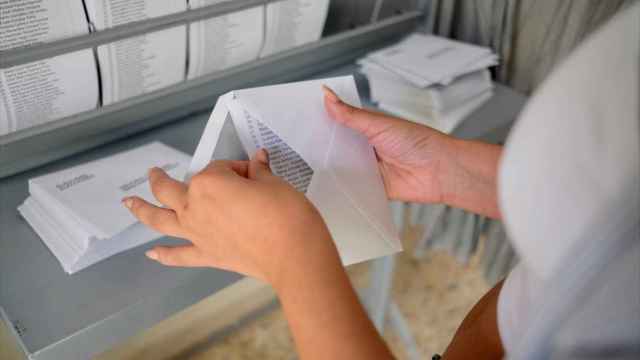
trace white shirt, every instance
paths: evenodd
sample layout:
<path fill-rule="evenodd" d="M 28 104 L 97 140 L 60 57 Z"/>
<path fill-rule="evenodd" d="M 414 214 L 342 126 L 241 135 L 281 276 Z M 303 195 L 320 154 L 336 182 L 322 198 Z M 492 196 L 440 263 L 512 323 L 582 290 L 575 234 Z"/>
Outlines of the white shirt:
<path fill-rule="evenodd" d="M 522 261 L 505 280 L 498 302 L 498 323 L 500 335 L 508 357 L 520 356 L 519 349 L 531 340 L 533 324 L 546 321 L 540 306 L 551 299 L 562 299 L 564 290 L 570 295 L 574 290 L 571 281 L 564 289 L 553 286 L 588 258 L 586 250 L 602 254 L 616 242 L 630 239 L 623 254 L 610 261 L 597 276 L 587 279 L 588 291 L 572 301 L 574 305 L 562 313 L 553 331 L 550 350 L 544 357 L 557 358 L 625 358 L 640 354 L 640 193 L 640 116 L 639 112 L 640 52 L 640 3 L 636 3 L 617 15 L 589 38 L 551 74 L 530 100 L 513 129 L 505 146 L 499 177 L 499 199 L 506 229 Z"/>

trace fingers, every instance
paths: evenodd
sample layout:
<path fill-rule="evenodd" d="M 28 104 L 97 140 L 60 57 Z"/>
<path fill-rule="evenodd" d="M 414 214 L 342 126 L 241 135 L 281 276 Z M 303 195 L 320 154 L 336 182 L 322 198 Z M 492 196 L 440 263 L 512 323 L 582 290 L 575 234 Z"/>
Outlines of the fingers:
<path fill-rule="evenodd" d="M 268 154 L 265 149 L 259 149 L 249 163 L 248 178 L 253 179 L 264 179 L 273 175 L 269 167 L 269 163 Z"/>
<path fill-rule="evenodd" d="M 175 180 L 168 176 L 164 170 L 154 167 L 149 172 L 149 182 L 153 194 L 160 203 L 170 208 L 178 211 L 184 208 L 186 201 L 187 188 L 185 184 L 179 181 Z"/>
<path fill-rule="evenodd" d="M 200 173 L 218 173 L 236 175 L 247 178 L 248 176 L 249 161 L 231 160 L 215 160 L 210 163 Z"/>
<path fill-rule="evenodd" d="M 146 252 L 146 256 L 153 260 L 157 261 L 164 265 L 169 266 L 192 267 L 199 267 L 212 266 L 205 253 L 204 253 L 193 245 L 183 245 L 179 246 L 158 246 Z"/>
<path fill-rule="evenodd" d="M 161 208 L 149 203 L 142 199 L 134 196 L 134 197 L 123 198 L 122 202 L 140 222 L 163 234 L 176 237 L 183 237 L 180 225 L 175 212 L 171 209 Z"/>
<path fill-rule="evenodd" d="M 231 266 L 223 261 L 217 261 L 194 245 L 169 246 L 157 246 L 145 253 L 147 257 L 160 263 L 166 266 L 183 267 L 213 267 L 229 271 L 239 272 L 243 274 L 255 277 L 261 280 L 266 281 L 263 275 L 243 266 Z"/>
<path fill-rule="evenodd" d="M 248 177 L 249 162 L 247 161 L 233 160 L 229 160 L 224 162 L 228 165 L 231 170 L 232 170 L 237 174 L 240 176 L 244 177 Z"/>
<path fill-rule="evenodd" d="M 404 123 L 404 121 L 399 119 L 355 107 L 343 102 L 339 98 L 332 90 L 325 86 L 322 87 L 325 95 L 324 100 L 325 106 L 330 116 L 338 122 L 363 134 L 371 140 L 382 133 L 387 130 L 392 126 Z"/>

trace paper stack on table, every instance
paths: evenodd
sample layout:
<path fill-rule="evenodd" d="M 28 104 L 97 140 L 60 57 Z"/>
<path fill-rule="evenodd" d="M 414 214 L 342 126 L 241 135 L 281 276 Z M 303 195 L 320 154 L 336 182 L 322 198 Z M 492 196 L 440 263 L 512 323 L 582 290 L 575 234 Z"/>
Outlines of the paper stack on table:
<path fill-rule="evenodd" d="M 384 187 L 373 150 L 364 136 L 332 120 L 324 108 L 322 85 L 330 87 L 342 100 L 355 106 L 360 106 L 360 99 L 352 76 L 347 76 L 232 91 L 220 97 L 212 113 L 193 158 L 189 173 L 194 174 L 203 168 L 226 148 L 240 146 L 248 155 L 252 155 L 260 148 L 266 148 L 269 154 L 271 170 L 307 196 L 319 211 L 329 229 L 344 265 L 367 260 L 400 251 L 402 247 L 391 214 Z"/>
<path fill-rule="evenodd" d="M 163 168 L 171 177 L 182 180 L 189 165 L 190 157 L 157 141 L 125 152 L 60 171 L 34 178 L 29 180 L 29 191 L 30 195 L 18 209 L 23 216 L 59 261 L 67 273 L 73 273 L 115 254 L 150 241 L 161 236 L 137 221 L 121 203 L 122 197 L 136 195 L 159 206 L 149 189 L 147 171 L 154 166 Z"/>
<path fill-rule="evenodd" d="M 413 33 L 397 44 L 371 53 L 359 61 L 362 71 L 368 78 L 371 91 L 371 100 L 377 103 L 380 108 L 413 121 L 425 124 L 446 132 L 451 131 L 459 122 L 484 103 L 492 96 L 493 85 L 487 68 L 498 64 L 498 58 L 490 49 L 435 36 Z"/>

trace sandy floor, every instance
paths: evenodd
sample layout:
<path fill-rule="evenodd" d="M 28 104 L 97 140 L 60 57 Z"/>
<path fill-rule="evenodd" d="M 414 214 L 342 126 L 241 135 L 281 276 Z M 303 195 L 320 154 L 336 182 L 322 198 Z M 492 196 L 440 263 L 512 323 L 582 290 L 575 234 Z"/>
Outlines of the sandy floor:
<path fill-rule="evenodd" d="M 408 321 L 423 358 L 430 358 L 433 353 L 443 351 L 446 347 L 462 319 L 475 303 L 488 289 L 479 269 L 477 254 L 467 265 L 458 264 L 449 254 L 441 252 L 430 252 L 421 260 L 412 259 L 411 251 L 406 251 L 398 256 L 393 289 L 393 298 Z M 282 310 L 276 307 L 252 322 L 240 327 L 221 340 L 193 354 L 192 359 L 296 359 L 294 346 Z M 349 272 L 356 287 L 365 286 L 368 280 L 367 266 L 362 264 L 350 268 Z M 407 358 L 394 331 L 386 331 L 385 339 L 398 359 Z M 405 240 L 405 249 L 411 249 L 415 235 L 410 233 Z"/>

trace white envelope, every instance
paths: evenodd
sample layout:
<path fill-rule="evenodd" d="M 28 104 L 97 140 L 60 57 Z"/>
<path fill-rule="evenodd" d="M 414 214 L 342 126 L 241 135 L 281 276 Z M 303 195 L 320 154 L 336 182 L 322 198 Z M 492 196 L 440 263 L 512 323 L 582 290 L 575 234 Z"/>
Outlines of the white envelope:
<path fill-rule="evenodd" d="M 240 141 L 245 152 L 252 155 L 256 148 L 247 141 L 246 126 L 242 117 L 247 114 L 265 125 L 301 157 L 314 171 L 305 194 L 320 212 L 332 235 L 344 265 L 363 261 L 401 251 L 402 247 L 395 227 L 373 149 L 364 136 L 331 120 L 324 107 L 322 85 L 328 86 L 345 102 L 360 107 L 359 96 L 352 76 L 347 76 L 232 91 L 220 97 L 213 110 L 193 158 L 187 178 L 201 170 L 212 160 L 217 148 L 226 141 Z M 230 126 L 229 121 L 237 136 L 230 136 L 222 130 Z"/>

